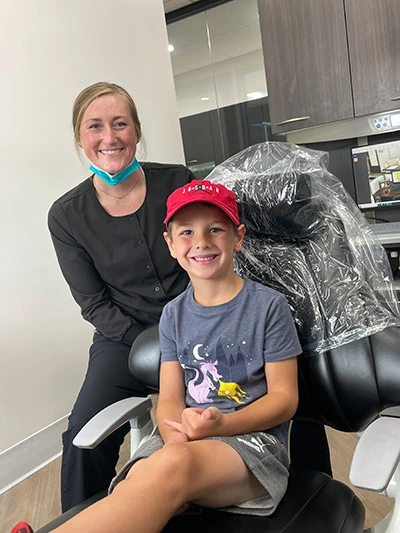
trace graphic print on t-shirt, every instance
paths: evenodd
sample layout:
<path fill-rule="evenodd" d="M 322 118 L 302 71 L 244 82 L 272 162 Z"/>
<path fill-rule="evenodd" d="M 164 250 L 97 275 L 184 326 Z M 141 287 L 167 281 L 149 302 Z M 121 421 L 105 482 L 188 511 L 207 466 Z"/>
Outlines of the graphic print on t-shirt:
<path fill-rule="evenodd" d="M 197 404 L 214 403 L 219 396 L 243 405 L 248 397 L 243 387 L 247 384 L 248 377 L 246 367 L 251 362 L 245 360 L 252 359 L 249 355 L 244 354 L 240 346 L 236 347 L 229 339 L 225 341 L 221 336 L 216 343 L 216 354 L 209 353 L 209 345 L 189 341 L 179 360 L 185 372 L 187 392 Z M 247 341 L 242 341 L 243 349 Z"/>

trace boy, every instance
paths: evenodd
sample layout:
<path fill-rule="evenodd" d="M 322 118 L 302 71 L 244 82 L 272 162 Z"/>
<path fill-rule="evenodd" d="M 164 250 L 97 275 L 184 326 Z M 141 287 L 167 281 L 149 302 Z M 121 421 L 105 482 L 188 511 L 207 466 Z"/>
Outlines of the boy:
<path fill-rule="evenodd" d="M 189 274 L 192 286 L 165 307 L 160 322 L 160 339 L 162 359 L 157 417 L 161 437 L 155 437 L 139 449 L 126 467 L 117 475 L 110 495 L 55 530 L 59 533 L 76 532 L 112 532 L 159 533 L 172 516 L 183 511 L 190 502 L 235 513 L 269 515 L 275 510 L 286 489 L 289 463 L 286 449 L 287 437 L 287 422 L 296 411 L 298 399 L 296 357 L 301 351 L 294 324 L 284 296 L 273 290 L 238 276 L 234 271 L 233 254 L 241 249 L 246 227 L 240 223 L 235 194 L 223 186 L 206 181 L 195 180 L 170 194 L 167 201 L 166 230 L 164 236 L 171 254 Z"/>

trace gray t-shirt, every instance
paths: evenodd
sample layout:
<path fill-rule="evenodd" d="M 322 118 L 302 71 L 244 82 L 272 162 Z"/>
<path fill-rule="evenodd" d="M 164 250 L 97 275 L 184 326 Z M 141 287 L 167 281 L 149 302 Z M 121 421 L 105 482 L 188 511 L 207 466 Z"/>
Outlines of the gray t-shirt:
<path fill-rule="evenodd" d="M 237 296 L 230 301 L 221 305 L 205 307 L 194 302 L 192 286 L 165 306 L 161 318 L 160 325 L 161 361 L 179 361 L 184 371 L 186 391 L 186 406 L 206 408 L 212 404 L 225 413 L 241 408 L 267 394 L 267 384 L 264 369 L 264 363 L 279 361 L 299 355 L 302 351 L 292 317 L 285 296 L 274 290 L 250 280 L 246 279 L 242 289 Z M 270 429 L 267 431 L 283 442 L 287 443 L 287 423 Z"/>

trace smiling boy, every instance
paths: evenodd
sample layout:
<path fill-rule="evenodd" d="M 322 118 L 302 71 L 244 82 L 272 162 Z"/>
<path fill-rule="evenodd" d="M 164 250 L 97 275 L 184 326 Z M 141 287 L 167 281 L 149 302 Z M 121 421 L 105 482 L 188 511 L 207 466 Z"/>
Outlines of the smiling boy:
<path fill-rule="evenodd" d="M 240 222 L 235 194 L 221 185 L 196 180 L 172 193 L 167 200 L 166 231 L 164 236 L 171 254 L 188 273 L 192 283 L 186 291 L 165 306 L 160 323 L 160 339 L 162 358 L 157 418 L 160 434 L 144 444 L 114 480 L 111 494 L 55 530 L 59 533 L 73 532 L 108 533 L 112 531 L 159 533 L 172 516 L 182 511 L 191 503 L 235 513 L 269 515 L 275 510 L 286 490 L 289 464 L 287 449 L 288 421 L 296 411 L 298 401 L 296 356 L 302 352 L 286 298 L 276 291 L 240 277 L 234 271 L 233 254 L 240 251 L 246 229 Z"/>

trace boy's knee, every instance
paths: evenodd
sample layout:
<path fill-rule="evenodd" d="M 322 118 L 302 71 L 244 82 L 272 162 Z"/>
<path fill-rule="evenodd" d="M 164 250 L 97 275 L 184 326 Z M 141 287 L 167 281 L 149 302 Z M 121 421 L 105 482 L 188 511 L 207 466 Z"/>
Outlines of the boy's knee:
<path fill-rule="evenodd" d="M 158 496 L 162 495 L 164 499 L 170 503 L 173 508 L 175 513 L 178 508 L 181 513 L 181 507 L 187 504 L 191 485 L 192 475 L 193 454 L 189 447 L 185 444 L 178 443 L 165 446 L 148 457 L 137 461 L 132 467 L 125 478 L 115 486 L 111 496 L 126 497 L 122 495 L 134 494 L 146 487 L 156 487 Z"/>
<path fill-rule="evenodd" d="M 160 451 L 160 456 L 162 455 L 163 459 L 168 465 L 170 468 L 174 468 L 180 465 L 184 466 L 186 463 L 190 462 L 192 454 L 189 446 L 185 443 L 175 443 L 164 446 Z"/>
<path fill-rule="evenodd" d="M 191 479 L 195 463 L 192 448 L 185 443 L 177 443 L 175 444 L 170 444 L 165 446 L 154 455 L 154 459 L 157 466 L 157 470 L 161 475 L 165 475 L 170 480 L 176 478 L 179 483 L 185 483 L 186 479 Z"/>

